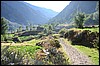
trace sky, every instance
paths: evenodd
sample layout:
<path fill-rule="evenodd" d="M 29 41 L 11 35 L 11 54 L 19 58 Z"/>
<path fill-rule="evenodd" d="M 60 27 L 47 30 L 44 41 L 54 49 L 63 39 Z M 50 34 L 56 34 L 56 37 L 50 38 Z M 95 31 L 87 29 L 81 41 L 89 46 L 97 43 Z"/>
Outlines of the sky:
<path fill-rule="evenodd" d="M 72 1 L 23 1 L 29 3 L 36 6 L 42 7 L 53 10 L 53 11 L 60 12 Z"/>

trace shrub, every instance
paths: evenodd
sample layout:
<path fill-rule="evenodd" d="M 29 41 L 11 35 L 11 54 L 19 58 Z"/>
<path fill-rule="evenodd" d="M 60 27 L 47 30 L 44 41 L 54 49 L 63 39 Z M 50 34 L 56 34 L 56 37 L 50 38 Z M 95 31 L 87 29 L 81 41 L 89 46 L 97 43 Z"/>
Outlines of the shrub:
<path fill-rule="evenodd" d="M 69 63 L 65 58 L 62 52 L 56 50 L 56 48 L 52 47 L 53 48 L 49 48 L 48 51 L 51 53 L 46 56 L 46 60 L 52 63 L 52 64 L 59 65 L 68 65 Z"/>
<path fill-rule="evenodd" d="M 99 33 L 97 32 L 92 32 L 89 30 L 83 30 L 83 31 L 79 33 L 79 31 L 76 31 L 72 30 L 68 32 L 65 34 L 65 37 L 72 41 L 73 46 L 74 45 L 78 44 L 76 45 L 81 45 L 89 47 L 91 47 L 99 49 Z"/>
<path fill-rule="evenodd" d="M 57 50 L 55 47 L 50 47 L 52 48 L 48 48 L 48 52 L 50 53 L 44 56 L 44 55 L 39 56 L 41 55 L 37 55 L 37 61 L 41 62 L 40 63 L 36 63 L 36 65 L 38 65 L 42 64 L 43 66 L 43 64 L 48 65 L 68 65 L 69 64 L 68 59 L 66 59 L 62 52 L 58 51 Z M 40 50 L 40 52 L 41 52 L 41 51 Z"/>
<path fill-rule="evenodd" d="M 63 34 L 68 30 L 66 28 L 62 28 L 59 32 L 59 34 Z"/>
<path fill-rule="evenodd" d="M 51 42 L 50 43 L 53 47 L 60 48 L 61 46 L 58 40 L 53 39 L 49 41 Z"/>

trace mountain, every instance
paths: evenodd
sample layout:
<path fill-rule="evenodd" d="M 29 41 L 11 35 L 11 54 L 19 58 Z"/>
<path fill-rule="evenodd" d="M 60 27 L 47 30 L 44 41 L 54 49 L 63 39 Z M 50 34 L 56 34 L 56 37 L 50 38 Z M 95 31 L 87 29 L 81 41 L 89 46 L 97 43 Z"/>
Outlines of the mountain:
<path fill-rule="evenodd" d="M 56 12 L 50 9 L 48 9 L 41 7 L 42 8 L 35 6 L 34 6 L 28 3 L 24 2 L 23 3 L 29 6 L 35 10 L 35 11 L 39 12 L 45 16 L 46 16 L 47 19 L 49 19 L 53 17 L 59 13 L 57 12 Z"/>
<path fill-rule="evenodd" d="M 14 23 L 17 23 L 23 25 L 28 25 L 28 23 L 35 24 L 44 24 L 48 22 L 48 20 L 58 14 L 58 13 L 49 9 L 38 7 L 27 3 L 22 1 L 1 1 L 1 17 L 4 17 L 10 21 Z"/>
<path fill-rule="evenodd" d="M 68 5 L 57 15 L 53 18 L 49 20 L 49 23 L 57 22 L 62 23 L 67 23 L 67 24 L 71 23 L 71 19 L 73 16 L 73 15 L 77 9 L 82 10 L 80 11 L 87 13 L 85 14 L 90 14 L 95 12 L 97 10 L 95 10 L 97 2 L 98 1 L 72 1 L 68 4 L 70 5 Z"/>

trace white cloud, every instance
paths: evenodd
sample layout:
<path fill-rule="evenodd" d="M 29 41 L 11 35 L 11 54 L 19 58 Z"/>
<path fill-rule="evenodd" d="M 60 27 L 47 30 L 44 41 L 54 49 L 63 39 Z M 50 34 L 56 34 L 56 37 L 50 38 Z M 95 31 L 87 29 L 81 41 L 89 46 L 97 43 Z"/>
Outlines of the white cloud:
<path fill-rule="evenodd" d="M 53 11 L 59 12 L 63 10 L 71 1 L 23 1 L 29 3 L 36 6 L 43 7 L 45 8 L 55 10 Z"/>

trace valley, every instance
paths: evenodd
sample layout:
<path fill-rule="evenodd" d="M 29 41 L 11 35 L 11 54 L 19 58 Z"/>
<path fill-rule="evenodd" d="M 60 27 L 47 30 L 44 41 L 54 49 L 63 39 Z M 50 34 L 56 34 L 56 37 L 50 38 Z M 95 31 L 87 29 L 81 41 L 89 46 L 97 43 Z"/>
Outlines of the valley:
<path fill-rule="evenodd" d="M 90 1 L 92 2 L 86 1 L 88 2 L 84 1 L 71 1 L 71 3 L 67 6 L 59 13 L 55 12 L 52 10 L 39 7 L 35 6 L 32 5 L 22 1 L 21 2 L 17 1 L 14 2 L 10 1 L 2 1 L 1 4 L 1 28 L 1 65 L 99 65 L 99 23 L 98 19 L 99 19 L 98 13 L 99 15 L 98 6 L 98 1 Z M 86 6 L 81 5 L 82 3 L 87 5 L 84 5 Z M 90 10 L 90 11 L 87 10 L 88 6 Z M 10 5 L 12 10 L 12 12 L 10 9 Z M 70 15 L 73 14 L 73 13 L 75 14 L 72 16 Z M 76 13 L 74 13 L 74 11 L 75 9 Z M 77 3 L 80 3 L 78 6 Z M 97 8 L 97 10 L 94 9 Z M 83 9 L 82 10 L 82 11 L 79 10 Z M 72 7 L 74 6 L 75 8 Z M 79 9 L 78 7 L 79 5 Z"/>

